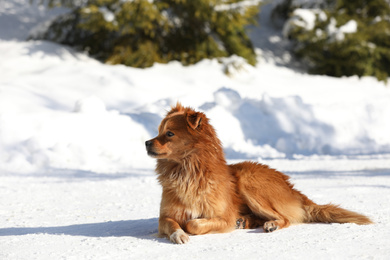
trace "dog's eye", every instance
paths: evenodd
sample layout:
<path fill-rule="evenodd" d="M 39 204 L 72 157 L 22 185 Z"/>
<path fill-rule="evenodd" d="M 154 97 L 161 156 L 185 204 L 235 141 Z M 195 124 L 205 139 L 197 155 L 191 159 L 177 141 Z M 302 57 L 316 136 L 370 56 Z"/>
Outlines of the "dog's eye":
<path fill-rule="evenodd" d="M 170 131 L 167 131 L 166 134 L 169 138 L 170 137 L 174 136 L 174 133 Z"/>

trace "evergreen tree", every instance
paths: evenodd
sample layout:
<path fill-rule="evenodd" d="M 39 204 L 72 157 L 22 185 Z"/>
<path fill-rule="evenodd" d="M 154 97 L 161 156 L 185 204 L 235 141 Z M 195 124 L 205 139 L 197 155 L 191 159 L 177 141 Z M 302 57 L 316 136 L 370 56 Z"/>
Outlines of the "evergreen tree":
<path fill-rule="evenodd" d="M 259 9 L 258 4 L 246 5 L 243 0 L 102 0 L 83 0 L 79 1 L 61 0 L 42 0 L 52 6 L 65 6 L 71 8 L 71 12 L 57 18 L 40 37 L 41 38 L 77 47 L 87 51 L 92 55 L 109 63 L 115 64 L 119 63 L 136 67 L 147 67 L 152 66 L 154 62 L 165 63 L 175 59 L 186 65 L 195 63 L 205 58 L 224 57 L 235 54 L 243 57 L 253 66 L 256 62 L 256 56 L 251 42 L 245 31 L 247 25 L 255 23 L 255 18 Z"/>
<path fill-rule="evenodd" d="M 285 35 L 294 42 L 294 53 L 308 64 L 312 73 L 319 74 L 324 74 L 338 77 L 355 75 L 362 76 L 374 76 L 378 79 L 386 82 L 390 75 L 390 5 L 388 0 L 327 0 L 323 10 L 315 9 L 304 9 L 311 12 L 315 19 L 314 26 L 310 27 L 305 22 L 306 17 L 300 16 L 296 10 L 302 10 L 305 6 L 294 5 L 292 1 L 288 0 L 280 10 L 287 10 L 290 14 L 290 18 L 285 25 Z"/>

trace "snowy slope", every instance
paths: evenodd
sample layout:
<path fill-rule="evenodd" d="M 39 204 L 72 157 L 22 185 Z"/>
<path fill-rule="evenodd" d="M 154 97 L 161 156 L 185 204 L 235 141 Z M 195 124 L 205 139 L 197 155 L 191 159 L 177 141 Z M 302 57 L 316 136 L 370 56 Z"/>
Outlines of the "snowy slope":
<path fill-rule="evenodd" d="M 146 70 L 104 65 L 62 46 L 46 42 L 2 41 L 0 47 L 3 58 L 0 64 L 1 75 L 0 82 L 0 123 L 2 130 L 0 137 L 1 149 L 6 149 L 8 155 L 0 157 L 3 167 L 19 168 L 23 171 L 31 171 L 37 168 L 54 167 L 106 171 L 110 169 L 89 166 L 97 161 L 115 161 L 119 171 L 138 162 L 142 165 L 150 159 L 138 151 L 143 150 L 143 141 L 154 135 L 160 120 L 169 106 L 179 100 L 183 103 L 205 111 L 211 119 L 227 149 L 228 158 L 258 158 L 291 157 L 295 154 L 316 154 L 345 155 L 390 153 L 390 101 L 390 89 L 370 78 L 359 79 L 355 78 L 340 79 L 302 74 L 267 63 L 261 63 L 257 66 L 230 78 L 223 74 L 222 65 L 215 61 L 205 61 L 190 67 L 183 67 L 177 63 L 158 65 Z M 77 102 L 87 110 L 75 110 Z M 95 138 L 92 133 L 107 138 Z M 80 145 L 80 139 L 90 143 Z M 234 138 L 230 138 L 232 133 L 228 129 L 234 130 Z M 78 164 L 72 156 L 79 158 Z M 64 126 L 72 126 L 70 131 Z M 123 146 L 124 139 L 128 146 Z"/>
<path fill-rule="evenodd" d="M 372 78 L 335 78 L 308 75 L 293 69 L 294 63 L 286 51 L 280 33 L 267 25 L 252 31 L 260 57 L 257 67 L 246 66 L 238 57 L 224 59 L 223 63 L 213 60 L 206 60 L 192 66 L 184 67 L 176 62 L 144 69 L 105 65 L 67 47 L 43 41 L 24 41 L 31 32 L 40 28 L 43 21 L 64 10 L 47 10 L 36 5 L 30 6 L 27 0 L 0 1 L 0 255 L 0 259 L 170 259 L 177 257 L 200 259 L 318 258 L 323 259 L 367 258 L 387 259 L 390 254 L 390 131 L 390 89 Z M 144 142 L 157 133 L 157 126 L 169 107 L 177 101 L 206 112 L 223 142 L 228 160 L 254 159 L 290 174 L 298 188 L 318 203 L 334 202 L 372 217 L 376 224 L 371 226 L 341 225 L 301 225 L 270 234 L 257 230 L 241 230 L 226 234 L 191 237 L 191 243 L 182 247 L 170 244 L 166 239 L 155 237 L 161 190 L 153 172 L 154 160 L 146 156 Z M 242 71 L 233 71 L 230 78 L 222 72 L 228 66 L 231 70 L 233 64 L 241 64 Z M 260 19 L 265 19 L 273 4 L 265 7 Z"/>
<path fill-rule="evenodd" d="M 2 56 L 0 63 L 0 120 L 1 130 L 0 139 L 1 149 L 8 154 L 0 156 L 1 168 L 11 171 L 33 171 L 49 167 L 104 171 L 118 171 L 147 164 L 150 160 L 142 153 L 144 141 L 156 133 L 157 126 L 168 107 L 178 101 L 207 112 L 225 145 L 228 158 L 291 158 L 298 154 L 352 155 L 390 153 L 390 89 L 372 78 L 345 78 L 341 79 L 303 74 L 290 69 L 275 66 L 275 55 L 282 53 L 275 51 L 270 55 L 273 43 L 278 50 L 284 46 L 278 32 L 267 27 L 252 33 L 255 40 L 262 35 L 270 40 L 255 41 L 261 46 L 265 46 L 267 61 L 261 59 L 257 67 L 246 66 L 238 57 L 225 59 L 223 65 L 215 60 L 207 60 L 186 68 L 176 62 L 165 65 L 157 64 L 152 68 L 143 70 L 121 66 L 107 66 L 69 48 L 52 43 L 40 41 L 23 42 L 26 30 L 10 33 L 9 24 L 3 23 L 1 33 L 0 52 Z M 3 4 L 0 19 L 29 16 L 29 20 L 21 25 L 24 29 L 28 24 L 35 31 L 43 19 L 42 8 L 29 8 L 20 0 Z M 242 70 L 233 73 L 232 78 L 223 74 L 224 67 L 241 64 Z M 37 18 L 33 19 L 32 10 L 37 10 Z"/>

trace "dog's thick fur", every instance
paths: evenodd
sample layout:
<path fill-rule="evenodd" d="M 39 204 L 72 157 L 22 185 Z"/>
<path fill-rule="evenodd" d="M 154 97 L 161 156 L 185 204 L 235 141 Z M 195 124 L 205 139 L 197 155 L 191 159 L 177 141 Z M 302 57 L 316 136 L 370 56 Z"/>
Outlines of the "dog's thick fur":
<path fill-rule="evenodd" d="M 159 225 L 159 234 L 169 237 L 172 242 L 181 244 L 189 241 L 189 234 L 196 235 L 217 232 L 228 232 L 236 228 L 253 228 L 261 226 L 268 232 L 287 227 L 294 223 L 325 222 L 367 224 L 372 223 L 370 219 L 362 215 L 331 204 L 323 205 L 318 205 L 293 187 L 286 175 L 259 163 L 246 162 L 230 165 L 226 163 L 221 143 L 205 114 L 177 104 L 160 123 L 158 136 L 146 142 L 147 153 L 157 159 L 156 173 L 163 190 L 160 210 Z"/>

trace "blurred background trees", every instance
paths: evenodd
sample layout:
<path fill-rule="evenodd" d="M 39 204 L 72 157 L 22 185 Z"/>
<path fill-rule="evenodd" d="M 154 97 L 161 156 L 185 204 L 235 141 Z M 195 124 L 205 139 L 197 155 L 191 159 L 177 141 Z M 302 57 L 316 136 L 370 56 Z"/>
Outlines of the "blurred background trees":
<path fill-rule="evenodd" d="M 373 76 L 380 80 L 386 81 L 390 75 L 390 5 L 388 0 L 338 0 L 316 1 L 299 1 L 285 0 L 279 7 L 278 11 L 283 17 L 288 17 L 284 29 L 284 35 L 293 42 L 293 51 L 308 67 L 310 72 L 317 74 L 322 74 L 339 77 L 356 75 L 361 76 Z"/>
<path fill-rule="evenodd" d="M 260 4 L 268 1 L 250 0 L 75 0 L 39 0 L 50 6 L 60 6 L 69 8 L 69 12 L 58 17 L 49 23 L 39 35 L 35 35 L 34 39 L 45 39 L 76 47 L 103 61 L 112 64 L 122 64 L 142 68 L 152 66 L 155 62 L 164 63 L 174 60 L 179 61 L 184 65 L 193 64 L 205 58 L 227 57 L 233 55 L 242 56 L 249 64 L 256 65 L 256 53 L 246 30 L 251 25 L 255 24 Z M 291 50 L 302 64 L 312 73 L 339 77 L 356 75 L 361 76 L 373 76 L 380 80 L 386 81 L 390 76 L 390 0 L 281 0 L 273 3 L 273 17 L 282 18 L 284 37 L 291 42 Z"/>
<path fill-rule="evenodd" d="M 256 65 L 256 56 L 251 42 L 245 31 L 247 25 L 255 23 L 255 19 L 259 10 L 258 1 L 253 1 L 249 4 L 242 0 L 132 0 L 128 1 L 120 0 L 82 0 L 78 1 L 60 0 L 42 0 L 51 6 L 62 6 L 71 8 L 71 12 L 60 16 L 50 24 L 46 30 L 38 37 L 77 47 L 88 52 L 92 56 L 112 64 L 123 64 L 135 67 L 150 67 L 155 62 L 165 63 L 174 60 L 179 61 L 186 65 L 195 63 L 205 58 L 225 57 L 235 54 L 246 59 L 249 64 Z"/>

